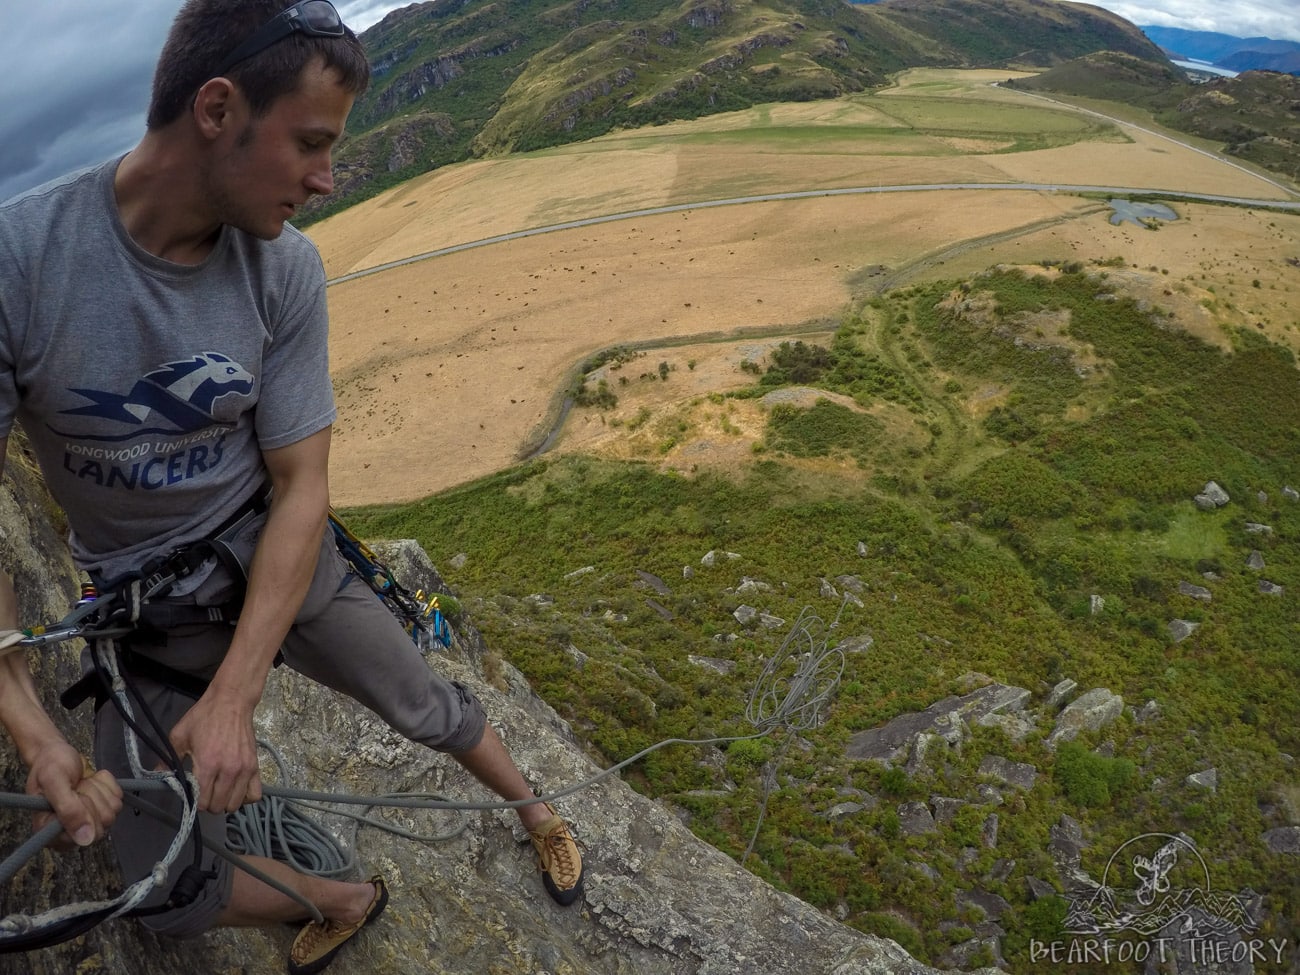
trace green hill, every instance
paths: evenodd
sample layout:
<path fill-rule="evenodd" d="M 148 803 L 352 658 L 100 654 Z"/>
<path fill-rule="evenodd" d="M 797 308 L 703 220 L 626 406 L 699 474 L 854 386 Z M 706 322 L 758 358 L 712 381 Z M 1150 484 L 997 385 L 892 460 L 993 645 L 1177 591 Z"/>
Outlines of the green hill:
<path fill-rule="evenodd" d="M 1058 65 L 1038 75 L 1007 82 L 1010 87 L 1121 102 L 1147 109 L 1159 124 L 1222 144 L 1224 151 L 1292 179 L 1300 178 L 1300 77 L 1276 72 L 1250 71 L 1236 77 L 1191 84 L 1177 68 L 1112 52 L 1101 52 Z"/>
<path fill-rule="evenodd" d="M 739 859 L 759 874 L 864 930 L 893 937 L 922 959 L 950 965 L 982 917 L 965 898 L 973 888 L 1003 900 L 1001 950 L 1013 972 L 1037 972 L 1027 940 L 1061 938 L 1059 902 L 1041 891 L 1070 889 L 1047 851 L 1062 816 L 1082 823 L 1096 878 L 1110 852 L 1139 834 L 1187 832 L 1214 855 L 1216 890 L 1263 892 L 1257 937 L 1287 937 L 1298 897 L 1289 859 L 1264 853 L 1260 840 L 1294 802 L 1297 728 L 1293 599 L 1300 577 L 1295 548 L 1300 402 L 1293 354 L 1243 329 L 1228 353 L 1171 327 L 1166 313 L 1115 292 L 1106 275 L 1123 261 L 1031 274 L 1006 269 L 886 294 L 846 317 L 828 348 L 791 343 L 744 397 L 758 397 L 796 381 L 842 395 L 866 411 L 825 400 L 810 408 L 771 407 L 763 448 L 746 469 L 684 477 L 650 465 L 573 457 L 533 462 L 409 506 L 351 512 L 355 527 L 371 537 L 416 537 L 446 573 L 486 640 L 516 664 L 607 764 L 661 740 L 751 734 L 752 688 L 791 631 L 796 656 L 817 649 L 818 639 L 855 645 L 816 727 L 721 747 L 660 750 L 624 774 L 640 788 L 674 805 L 696 833 Z M 1027 689 L 1040 704 L 1060 681 L 1112 691 L 1129 707 L 1109 728 L 1054 751 L 1042 727 L 1019 738 L 1010 725 L 973 728 L 959 744 L 936 743 L 911 771 L 850 757 L 853 736 L 967 690 L 971 671 Z M 993 753 L 1038 771 L 1033 788 L 993 802 L 981 759 Z M 939 798 L 957 814 L 922 835 L 904 830 L 899 810 Z M 1204 511 L 1192 499 L 1212 478 L 1232 496 L 1225 507 Z M 1187 785 L 1188 773 L 1218 768 L 1215 792 Z M 969 409 L 992 388 L 1005 394 L 981 419 Z M 820 619 L 806 632 L 791 629 L 807 610 Z"/>
<path fill-rule="evenodd" d="M 914 66 L 1045 67 L 1098 50 L 1117 50 L 1156 64 L 1166 63 L 1159 51 L 1135 26 L 1096 7 L 1048 0 L 900 0 L 863 6 L 832 0 L 510 0 L 433 0 L 396 11 L 362 35 L 374 67 L 374 85 L 352 111 L 349 137 L 337 153 L 337 192 L 313 214 L 332 212 L 429 169 L 467 158 L 536 149 L 592 137 L 620 127 L 636 127 L 743 108 L 759 103 L 827 98 L 883 85 L 894 71 Z"/>

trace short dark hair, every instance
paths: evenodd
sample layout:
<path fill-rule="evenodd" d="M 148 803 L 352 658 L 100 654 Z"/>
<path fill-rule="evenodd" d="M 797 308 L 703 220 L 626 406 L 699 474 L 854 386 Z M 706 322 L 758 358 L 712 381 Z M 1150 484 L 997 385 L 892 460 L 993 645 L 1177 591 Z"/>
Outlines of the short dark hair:
<path fill-rule="evenodd" d="M 267 21 L 292 4 L 292 0 L 188 0 L 176 16 L 157 63 L 147 121 L 148 129 L 159 129 L 171 124 L 189 109 L 199 88 L 211 78 L 225 58 Z M 369 86 L 370 70 L 363 48 L 350 28 L 342 38 L 316 37 L 296 32 L 224 72 L 240 88 L 255 117 L 264 115 L 277 98 L 295 91 L 304 67 L 317 57 L 337 72 L 345 89 L 358 96 Z"/>

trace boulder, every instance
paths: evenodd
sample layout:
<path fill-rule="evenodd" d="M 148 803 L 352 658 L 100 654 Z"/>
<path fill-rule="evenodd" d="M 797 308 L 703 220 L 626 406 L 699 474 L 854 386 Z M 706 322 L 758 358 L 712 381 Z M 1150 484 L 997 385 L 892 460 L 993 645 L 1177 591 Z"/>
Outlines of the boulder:
<path fill-rule="evenodd" d="M 1025 763 L 1017 763 L 1000 756 L 989 755 L 982 759 L 978 769 L 979 774 L 991 776 L 999 781 L 1015 788 L 1027 791 L 1033 788 L 1037 781 L 1038 771 L 1035 766 Z"/>
<path fill-rule="evenodd" d="M 925 803 L 917 801 L 910 801 L 899 804 L 898 813 L 901 830 L 905 836 L 916 836 L 936 831 L 937 827 L 934 818 Z"/>
<path fill-rule="evenodd" d="M 1271 829 L 1262 834 L 1261 838 L 1266 847 L 1273 853 L 1277 854 L 1300 855 L 1300 826 L 1288 826 Z"/>
<path fill-rule="evenodd" d="M 1193 634 L 1201 625 L 1199 622 L 1190 621 L 1182 619 L 1173 619 L 1168 625 L 1168 632 L 1175 643 L 1181 643 Z"/>
<path fill-rule="evenodd" d="M 1046 742 L 1049 747 L 1054 747 L 1061 742 L 1071 740 L 1084 731 L 1097 731 L 1118 717 L 1123 711 L 1123 699 L 1106 688 L 1097 688 L 1085 693 L 1065 707 L 1057 718 L 1055 726 Z"/>
<path fill-rule="evenodd" d="M 1213 597 L 1212 591 L 1207 588 L 1184 581 L 1180 581 L 1178 588 L 1179 593 L 1190 598 L 1206 602 L 1210 602 Z"/>
<path fill-rule="evenodd" d="M 1261 594 L 1278 596 L 1283 594 L 1285 588 L 1268 580 L 1260 580 L 1258 584 L 1258 590 Z"/>
<path fill-rule="evenodd" d="M 1211 768 L 1187 776 L 1185 781 L 1188 786 L 1208 791 L 1212 793 L 1217 792 L 1217 769 Z"/>
<path fill-rule="evenodd" d="M 1227 492 L 1214 481 L 1209 481 L 1195 498 L 1197 504 L 1201 507 L 1203 499 L 1213 508 L 1221 507 L 1229 503 L 1231 499 Z"/>
<path fill-rule="evenodd" d="M 1246 567 L 1256 571 L 1262 571 L 1266 566 L 1265 559 L 1261 552 L 1257 550 L 1252 550 L 1249 554 L 1246 561 Z"/>
<path fill-rule="evenodd" d="M 916 737 L 923 733 L 935 734 L 951 744 L 958 744 L 964 739 L 967 725 L 976 723 L 986 715 L 1023 709 L 1031 693 L 1022 688 L 993 683 L 963 695 L 944 698 L 920 712 L 912 712 L 897 716 L 884 726 L 856 733 L 851 737 L 847 750 L 849 756 L 856 759 L 875 760 L 889 765 L 905 761 L 912 752 Z"/>

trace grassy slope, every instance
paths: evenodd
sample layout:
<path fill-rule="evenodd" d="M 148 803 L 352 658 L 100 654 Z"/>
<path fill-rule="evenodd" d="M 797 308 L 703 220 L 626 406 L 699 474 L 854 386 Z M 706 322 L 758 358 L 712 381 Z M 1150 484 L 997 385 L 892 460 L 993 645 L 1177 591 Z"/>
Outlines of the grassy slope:
<path fill-rule="evenodd" d="M 863 607 L 846 607 L 840 633 L 875 637 L 869 652 L 850 656 L 829 720 L 787 756 L 750 867 L 817 905 L 847 909 L 849 923 L 896 938 L 931 960 L 968 935 L 955 892 L 979 885 L 1011 901 L 1003 948 L 1015 971 L 1030 971 L 1024 939 L 1056 933 L 1027 896 L 1025 878 L 1055 876 L 1046 858 L 1047 830 L 1065 813 L 1084 821 L 1090 854 L 1101 857 L 1141 831 L 1186 832 L 1216 857 L 1216 887 L 1265 892 L 1265 937 L 1299 909 L 1287 868 L 1257 845 L 1296 777 L 1282 758 L 1298 749 L 1293 602 L 1300 573 L 1291 539 L 1300 528 L 1300 504 L 1282 497 L 1282 485 L 1299 483 L 1300 405 L 1292 356 L 1244 332 L 1230 355 L 1163 327 L 1161 314 L 1106 295 L 1104 267 L 1049 278 L 1000 273 L 883 296 L 846 320 L 825 356 L 792 350 L 758 393 L 795 378 L 910 414 L 919 434 L 909 447 L 882 436 L 873 419 L 840 407 L 772 412 L 765 453 L 733 477 L 665 475 L 648 466 L 575 459 L 530 464 L 406 508 L 353 513 L 364 534 L 418 537 L 441 566 L 466 551 L 466 566 L 447 574 L 491 644 L 509 657 L 609 762 L 661 738 L 745 733 L 745 693 L 789 627 L 740 626 L 730 613 L 745 602 L 792 622 L 806 605 L 829 621 L 840 601 L 821 595 L 821 579 L 857 576 Z M 1116 691 L 1131 705 L 1157 700 L 1162 717 L 1144 726 L 1123 717 L 1102 736 L 1137 772 L 1099 807 L 1081 801 L 1038 736 L 1014 743 L 987 729 L 917 780 L 843 758 L 847 737 L 960 688 L 955 679 L 973 669 L 1038 692 L 1065 677 Z M 700 835 L 739 857 L 755 827 L 763 764 L 779 745 L 765 740 L 714 751 L 680 747 L 654 754 L 630 775 L 645 790 L 680 805 Z M 974 767 L 988 750 L 1034 764 L 1045 774 L 1038 787 L 1001 807 L 999 847 L 965 856 L 990 808 L 973 806 L 925 843 L 898 836 L 897 802 L 937 794 L 979 802 Z M 882 798 L 876 808 L 842 820 L 825 818 L 847 784 Z M 1212 477 L 1235 499 L 1221 512 L 1197 512 L 1189 498 Z M 1244 559 L 1257 548 L 1286 597 L 1261 596 Z M 991 383 L 1009 390 L 1002 406 L 976 422 L 969 405 Z M 1220 769 L 1217 794 L 1191 793 L 1183 777 L 1208 765 Z M 1176 616 L 1203 624 L 1187 642 L 1173 644 L 1164 626 Z M 1177 594 L 1180 581 L 1209 585 L 1215 597 L 1207 604 Z M 725 660 L 735 670 L 727 677 L 688 661 L 688 655 Z M 1070 357 L 1086 351 L 1104 366 L 1082 376 Z M 709 570 L 699 560 L 710 549 L 740 555 Z M 671 594 L 650 592 L 638 569 L 665 579 Z M 916 884 L 913 862 L 938 872 L 939 881 Z M 1065 314 L 1069 325 L 1049 343 L 1041 333 Z M 1272 535 L 1246 534 L 1246 521 L 1270 523 Z M 743 576 L 772 588 L 738 593 Z M 1105 596 L 1104 613 L 1088 613 L 1090 595 Z M 998 858 L 1016 861 L 1009 874 L 993 876 Z"/>
<path fill-rule="evenodd" d="M 1300 101 L 1300 77 L 1275 73 L 1249 72 L 1233 79 L 1220 79 L 1200 84 L 1189 84 L 1170 68 L 1106 51 L 1060 65 L 1038 75 L 1010 83 L 1016 87 L 1122 102 L 1145 109 L 1162 125 L 1219 143 L 1226 152 L 1293 179 L 1300 177 L 1300 120 L 1294 108 Z"/>

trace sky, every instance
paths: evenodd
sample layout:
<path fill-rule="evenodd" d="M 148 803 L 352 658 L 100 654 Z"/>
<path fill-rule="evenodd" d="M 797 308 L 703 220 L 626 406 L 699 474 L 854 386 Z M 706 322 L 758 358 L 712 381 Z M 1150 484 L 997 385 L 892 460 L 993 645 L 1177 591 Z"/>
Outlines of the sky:
<path fill-rule="evenodd" d="M 64 173 L 130 150 L 143 132 L 154 62 L 180 0 L 137 0 L 104 4 L 81 0 L 0 0 L 0 64 L 5 65 L 5 82 L 0 94 L 0 200 Z M 1111 0 L 1101 5 L 1137 24 L 1222 32 L 1238 36 L 1264 36 L 1300 42 L 1300 8 L 1295 0 Z M 345 22 L 359 33 L 405 3 L 387 0 L 335 0 Z"/>

